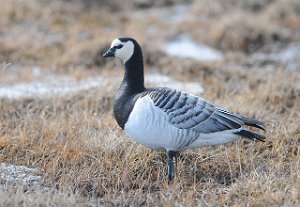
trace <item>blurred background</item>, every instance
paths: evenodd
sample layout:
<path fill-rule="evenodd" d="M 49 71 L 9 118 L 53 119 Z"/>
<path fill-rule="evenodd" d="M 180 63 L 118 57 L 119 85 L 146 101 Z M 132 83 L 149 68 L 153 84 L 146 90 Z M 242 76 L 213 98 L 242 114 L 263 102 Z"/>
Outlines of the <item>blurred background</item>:
<path fill-rule="evenodd" d="M 244 69 L 267 70 L 282 68 L 299 72 L 300 64 L 300 2 L 296 0 L 218 0 L 214 1 L 204 0 L 200 1 L 160 0 L 156 1 L 138 0 L 121 2 L 116 0 L 13 0 L 7 1 L 1 0 L 0 17 L 0 97 L 11 97 L 42 95 L 46 93 L 56 93 L 80 90 L 105 84 L 105 79 L 119 79 L 120 71 L 113 68 L 123 67 L 116 61 L 104 60 L 101 55 L 109 46 L 112 40 L 121 36 L 131 36 L 139 41 L 144 51 L 144 59 L 149 76 L 149 80 L 155 85 L 159 82 L 166 84 L 171 81 L 170 76 L 180 81 L 191 81 L 191 87 L 182 85 L 183 89 L 198 93 L 203 92 L 203 87 L 192 82 L 205 82 L 207 76 L 224 67 L 234 70 Z"/>
<path fill-rule="evenodd" d="M 124 1 L 116 0 L 0 0 L 0 206 L 117 206 L 300 206 L 300 127 L 300 0 L 157 0 L 153 1 L 141 0 Z M 149 150 L 129 139 L 117 125 L 112 114 L 114 95 L 120 84 L 124 72 L 121 60 L 103 59 L 102 54 L 109 48 L 112 40 L 121 36 L 134 37 L 143 47 L 145 68 L 145 79 L 147 86 L 168 86 L 191 92 L 230 110 L 266 122 L 266 143 L 255 143 L 245 139 L 225 145 L 206 147 L 184 152 L 178 163 L 178 178 L 172 187 L 165 180 L 165 154 Z"/>

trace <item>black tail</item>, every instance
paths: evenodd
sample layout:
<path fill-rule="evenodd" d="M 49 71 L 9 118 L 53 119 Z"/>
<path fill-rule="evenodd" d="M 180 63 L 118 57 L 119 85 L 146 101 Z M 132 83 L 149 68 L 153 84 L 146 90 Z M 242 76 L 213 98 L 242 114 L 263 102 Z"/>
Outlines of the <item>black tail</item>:
<path fill-rule="evenodd" d="M 246 129 L 243 129 L 237 132 L 234 133 L 250 139 L 252 140 L 255 139 L 260 141 L 265 142 L 266 137 L 262 135 L 252 132 Z"/>
<path fill-rule="evenodd" d="M 252 126 L 260 129 L 265 131 L 264 126 L 263 128 L 264 124 L 264 123 L 258 120 L 256 120 L 254 119 L 241 116 L 241 118 L 240 116 L 241 120 L 245 123 L 244 124 L 248 126 Z"/>
<path fill-rule="evenodd" d="M 234 133 L 239 135 L 253 140 L 254 139 L 264 142 L 265 142 L 266 137 L 262 135 L 255 133 L 247 129 L 242 129 L 236 133 Z M 258 120 L 257 120 L 250 118 L 242 116 L 240 118 L 244 123 L 245 125 L 255 127 L 260 129 L 264 131 L 265 131 L 264 127 L 264 123 Z"/>

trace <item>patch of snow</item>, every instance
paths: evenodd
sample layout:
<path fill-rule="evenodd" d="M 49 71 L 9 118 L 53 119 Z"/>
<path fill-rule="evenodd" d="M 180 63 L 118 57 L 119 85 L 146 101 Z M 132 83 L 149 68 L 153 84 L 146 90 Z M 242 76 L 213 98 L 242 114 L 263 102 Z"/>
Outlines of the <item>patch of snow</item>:
<path fill-rule="evenodd" d="M 0 84 L 0 97 L 11 99 L 17 99 L 29 97 L 47 97 L 57 95 L 63 95 L 71 93 L 98 87 L 104 87 L 112 83 L 117 84 L 121 84 L 121 77 L 110 77 L 109 80 L 100 76 L 93 78 L 91 77 L 80 81 L 76 81 L 73 77 L 69 76 L 49 75 L 40 79 L 40 68 L 34 68 L 33 72 L 38 79 L 34 81 L 26 83 L 18 82 L 10 85 L 6 84 Z M 149 85 L 161 87 L 167 87 L 174 88 L 192 93 L 198 94 L 203 93 L 204 90 L 201 84 L 194 82 L 183 82 L 177 81 L 167 76 L 156 73 L 148 74 L 145 78 Z"/>
<path fill-rule="evenodd" d="M 300 70 L 300 43 L 292 43 L 294 44 L 290 44 L 283 46 L 282 45 L 276 46 L 276 45 L 270 49 L 270 48 L 267 49 L 272 51 L 259 52 L 253 53 L 250 57 L 251 60 L 257 62 L 273 62 L 285 65 L 287 69 L 292 70 Z"/>
<path fill-rule="evenodd" d="M 77 81 L 69 77 L 50 76 L 43 82 L 39 81 L 35 81 L 27 83 L 17 83 L 13 85 L 0 85 L 0 97 L 3 97 L 11 99 L 17 99 L 23 97 L 49 96 L 52 95 L 60 95 L 78 91 L 92 88 L 100 86 L 106 83 L 102 77 L 86 79 L 87 80 Z"/>
<path fill-rule="evenodd" d="M 39 185 L 41 182 L 43 173 L 38 169 L 36 168 L 30 168 L 23 166 L 19 166 L 11 164 L 1 163 L 0 164 L 0 179 L 1 183 L 20 183 L 27 186 Z"/>
<path fill-rule="evenodd" d="M 194 82 L 183 82 L 177 81 L 167 76 L 161 74 L 155 73 L 151 73 L 153 74 L 148 74 L 145 79 L 149 84 L 158 87 L 168 87 L 181 90 L 184 91 L 196 94 L 200 94 L 204 92 L 204 89 L 201 84 Z"/>
<path fill-rule="evenodd" d="M 180 36 L 174 40 L 170 41 L 165 44 L 165 52 L 169 55 L 171 56 L 175 56 L 183 58 L 191 58 L 200 61 L 219 61 L 223 59 L 223 54 L 219 51 L 209 47 L 206 45 L 199 43 L 194 42 L 193 40 L 188 37 L 184 36 Z"/>
<path fill-rule="evenodd" d="M 39 66 L 35 66 L 34 68 L 33 66 L 32 73 L 34 77 L 39 77 L 41 74 L 41 68 Z"/>

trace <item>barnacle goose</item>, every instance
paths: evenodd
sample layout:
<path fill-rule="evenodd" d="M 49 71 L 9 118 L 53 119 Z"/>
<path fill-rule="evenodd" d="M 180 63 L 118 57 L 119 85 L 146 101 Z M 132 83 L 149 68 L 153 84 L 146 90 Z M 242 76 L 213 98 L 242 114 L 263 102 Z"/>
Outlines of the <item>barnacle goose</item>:
<path fill-rule="evenodd" d="M 252 126 L 264 130 L 263 126 L 263 122 L 235 114 L 225 109 L 216 106 L 201 98 L 185 92 L 165 87 L 163 88 L 145 88 L 144 83 L 144 73 L 142 49 L 135 39 L 122 37 L 112 41 L 111 48 L 102 56 L 107 57 L 117 57 L 121 59 L 125 65 L 125 74 L 120 87 L 115 97 L 113 108 L 115 118 L 119 126 L 130 136 L 139 143 L 149 148 L 157 150 L 166 150 L 168 158 L 168 182 L 172 181 L 174 174 L 174 170 L 176 163 L 176 158 L 180 150 L 210 145 L 223 144 L 234 140 L 241 136 L 247 138 L 261 141 L 265 141 L 265 136 L 252 132 L 245 126 Z"/>

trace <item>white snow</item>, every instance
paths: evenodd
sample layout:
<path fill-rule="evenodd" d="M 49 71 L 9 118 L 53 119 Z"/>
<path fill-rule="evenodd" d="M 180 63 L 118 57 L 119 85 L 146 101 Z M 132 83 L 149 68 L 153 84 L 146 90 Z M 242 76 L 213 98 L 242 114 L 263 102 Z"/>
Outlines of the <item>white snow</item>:
<path fill-rule="evenodd" d="M 282 47 L 280 46 L 276 46 L 275 44 L 275 49 L 270 50 L 272 51 L 263 52 L 259 52 L 253 53 L 249 58 L 253 61 L 265 61 L 269 60 L 277 62 L 286 66 L 287 69 L 292 70 L 300 70 L 300 43 L 291 43 Z"/>
<path fill-rule="evenodd" d="M 101 76 L 93 79 L 92 78 L 80 81 L 77 81 L 70 77 L 50 76 L 52 77 L 42 81 L 34 81 L 27 83 L 23 83 L 19 82 L 12 85 L 0 85 L 0 97 L 5 97 L 11 99 L 17 99 L 23 97 L 49 96 L 52 95 L 65 94 L 78 91 L 92 88 L 97 87 L 104 84 L 104 80 Z"/>
<path fill-rule="evenodd" d="M 206 45 L 199 43 L 194 42 L 191 38 L 185 36 L 181 36 L 172 41 L 167 42 L 165 45 L 165 51 L 168 55 L 173 56 L 175 56 L 183 58 L 191 58 L 200 61 L 219 61 L 223 59 L 223 54 L 219 51 L 209 47 Z"/>
<path fill-rule="evenodd" d="M 63 95 L 93 88 L 99 87 L 105 87 L 112 84 L 117 85 L 121 84 L 121 76 L 103 77 L 104 76 L 91 77 L 78 81 L 74 77 L 70 76 L 65 76 L 52 74 L 44 77 L 34 68 L 34 72 L 36 73 L 36 80 L 29 82 L 16 82 L 12 84 L 0 84 L 0 97 L 11 99 L 18 99 L 26 97 L 49 97 L 57 95 Z M 165 87 L 163 86 L 174 88 L 188 92 L 198 94 L 203 93 L 204 90 L 201 84 L 194 82 L 181 82 L 164 75 L 156 73 L 151 73 L 146 75 L 146 85 L 158 87 Z"/>
<path fill-rule="evenodd" d="M 1 163 L 0 164 L 0 181 L 3 182 L 21 182 L 28 185 L 31 184 L 37 184 L 41 182 L 42 176 L 43 173 L 38 169 L 36 168 L 30 168 L 23 166 L 19 166 L 11 164 Z M 0 186 L 1 188 L 1 184 Z"/>
<path fill-rule="evenodd" d="M 200 83 L 192 82 L 183 82 L 175 80 L 167 76 L 157 73 L 153 73 L 151 74 L 147 74 L 145 78 L 146 82 L 147 82 L 151 85 L 155 86 L 156 87 L 168 87 L 172 88 L 177 89 L 191 93 L 198 94 L 200 94 L 204 92 L 204 89 Z"/>

